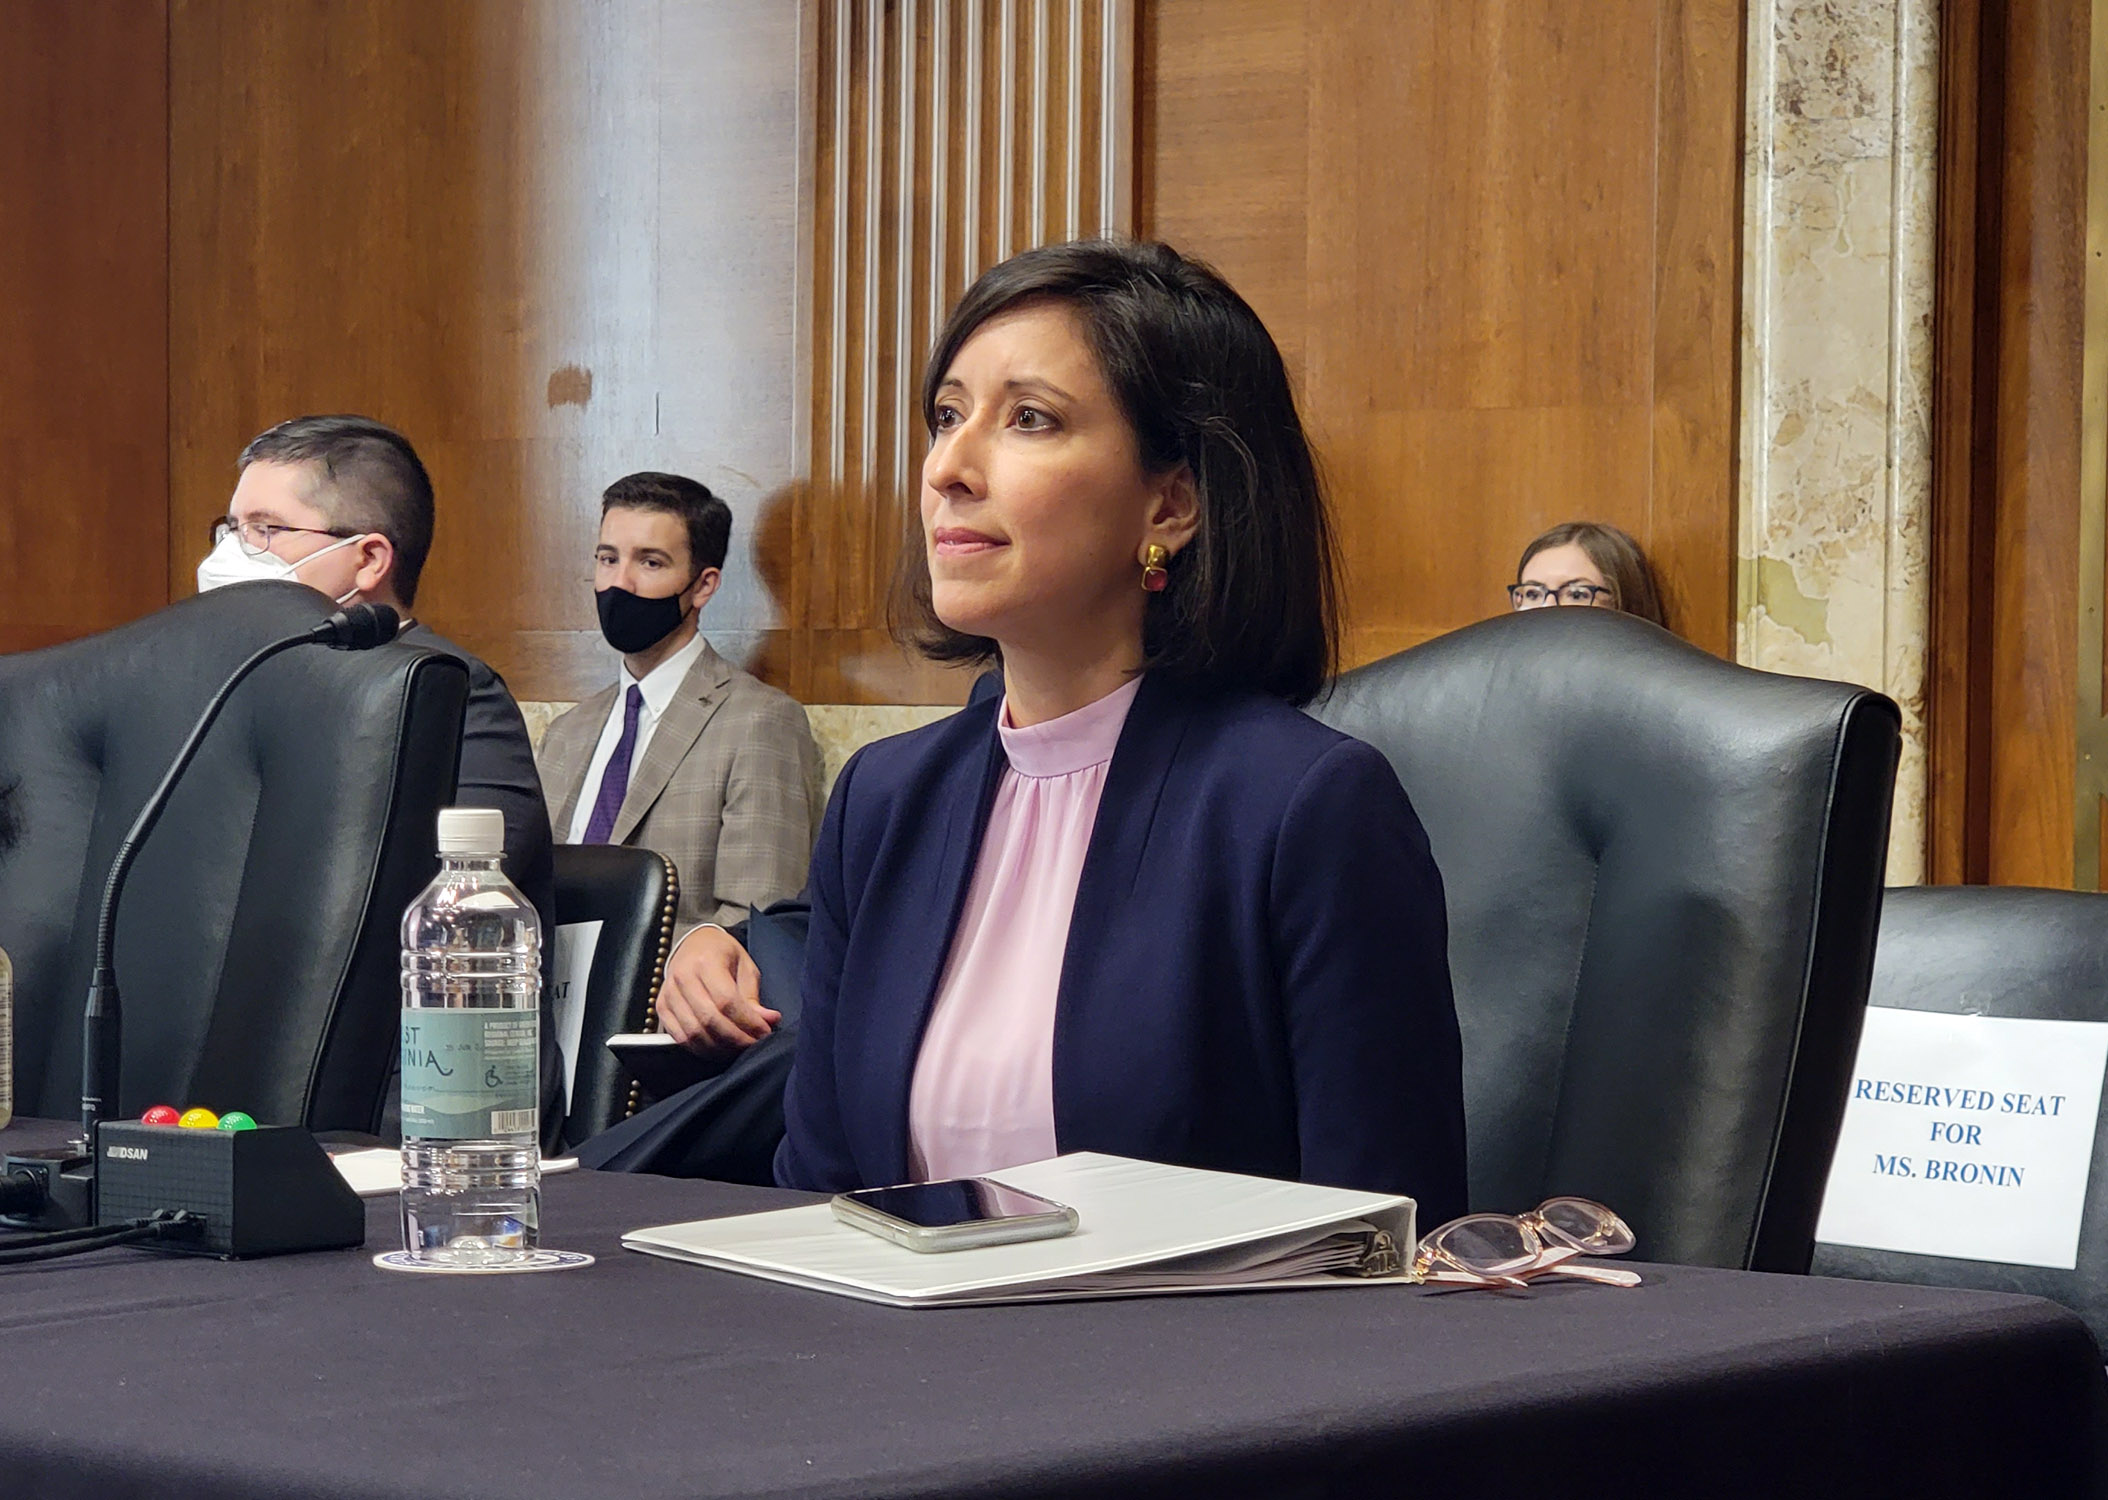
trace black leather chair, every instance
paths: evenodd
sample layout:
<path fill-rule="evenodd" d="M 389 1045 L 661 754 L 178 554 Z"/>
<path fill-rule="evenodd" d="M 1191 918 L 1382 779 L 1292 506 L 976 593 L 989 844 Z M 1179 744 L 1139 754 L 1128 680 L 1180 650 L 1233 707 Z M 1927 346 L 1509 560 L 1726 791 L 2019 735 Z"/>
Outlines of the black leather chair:
<path fill-rule="evenodd" d="M 1610 1203 L 1634 1225 L 1642 1259 L 1803 1272 L 1848 1086 L 1871 969 L 1899 737 L 1895 704 L 1867 689 L 1753 671 L 1725 663 L 1640 620 L 1605 610 L 1562 608 L 1493 618 L 1345 675 L 1312 712 L 1387 753 L 1427 828 L 1448 901 L 1451 969 L 1464 1040 L 1472 1208 L 1519 1212 L 1558 1192 Z"/>
<path fill-rule="evenodd" d="M 563 1139 L 578 1143 L 636 1112 L 642 1101 L 635 1086 L 603 1042 L 609 1035 L 658 1029 L 652 1003 L 662 982 L 674 935 L 679 885 L 672 861 L 656 851 L 628 846 L 559 844 L 555 848 L 555 921 L 559 925 L 596 921 L 602 923 L 586 984 L 579 1046 Z"/>
<path fill-rule="evenodd" d="M 1895 888 L 1886 895 L 1869 1003 L 1917 1010 L 2021 1018 L 2108 1022 L 2108 894 L 2010 887 Z M 2103 1345 L 2108 1347 L 2108 1132 L 2097 1123 L 2076 1267 L 2068 1270 L 1818 1244 L 1813 1269 L 1821 1275 L 2029 1293 L 2060 1302 L 2083 1315 Z"/>
<path fill-rule="evenodd" d="M 236 690 L 136 860 L 118 912 L 115 959 L 124 1005 L 120 1111 L 134 1113 L 156 1102 L 245 1110 L 262 1122 L 369 1131 L 378 1127 L 399 1028 L 400 917 L 436 868 L 436 814 L 453 796 L 468 682 L 459 660 L 394 642 L 359 654 L 306 645 L 267 662 Z M 0 943 L 15 960 L 17 1112 L 70 1119 L 78 1112 L 82 1010 L 103 883 L 118 844 L 211 694 L 259 646 L 323 620 L 335 606 L 303 584 L 242 584 L 187 600 L 120 629 L 58 647 L 0 658 L 0 782 L 19 781 L 20 842 L 0 859 Z"/>

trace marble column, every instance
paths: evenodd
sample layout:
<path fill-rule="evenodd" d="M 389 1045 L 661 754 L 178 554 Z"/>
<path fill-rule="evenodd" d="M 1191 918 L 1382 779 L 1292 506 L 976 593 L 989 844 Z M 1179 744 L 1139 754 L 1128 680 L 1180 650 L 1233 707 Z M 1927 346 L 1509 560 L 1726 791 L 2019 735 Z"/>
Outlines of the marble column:
<path fill-rule="evenodd" d="M 1925 865 L 1925 734 L 1938 0 L 1748 0 L 1737 654 L 1747 666 L 1868 684 L 1892 696 L 1903 708 L 1904 742 L 1889 861 L 1891 883 L 1919 882 Z"/>

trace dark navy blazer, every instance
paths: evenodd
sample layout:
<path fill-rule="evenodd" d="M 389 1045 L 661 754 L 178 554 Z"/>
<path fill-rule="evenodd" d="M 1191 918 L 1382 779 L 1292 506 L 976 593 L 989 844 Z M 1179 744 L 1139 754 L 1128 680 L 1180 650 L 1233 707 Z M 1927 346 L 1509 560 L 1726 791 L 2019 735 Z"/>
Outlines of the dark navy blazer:
<path fill-rule="evenodd" d="M 1465 1210 L 1465 1167 L 1460 1038 L 1449 985 L 1443 893 L 1422 827 L 1382 754 L 1268 697 L 1195 693 L 1152 675 L 1144 679 L 1116 746 L 1080 878 L 1058 990 L 1052 1067 L 1057 1146 L 1288 1179 L 1412 1194 L 1428 1227 Z M 824 818 L 807 886 L 812 906 L 799 1049 L 785 1098 L 786 1135 L 775 1161 L 779 1184 L 830 1192 L 909 1179 L 909 1091 L 918 1054 L 1004 763 L 993 696 L 929 727 L 865 747 L 844 768 Z"/>

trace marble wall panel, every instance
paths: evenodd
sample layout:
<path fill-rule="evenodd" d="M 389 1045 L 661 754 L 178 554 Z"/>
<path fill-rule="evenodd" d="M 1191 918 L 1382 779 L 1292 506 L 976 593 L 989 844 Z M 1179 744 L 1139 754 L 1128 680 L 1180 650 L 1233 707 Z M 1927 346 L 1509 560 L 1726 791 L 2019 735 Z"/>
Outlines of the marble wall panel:
<path fill-rule="evenodd" d="M 1737 658 L 1759 668 L 1863 683 L 1891 695 L 1902 707 L 1905 734 L 1888 867 L 1892 884 L 1922 880 L 1925 863 L 1925 688 L 1929 591 L 1928 536 L 1938 0 L 1749 0 Z"/>

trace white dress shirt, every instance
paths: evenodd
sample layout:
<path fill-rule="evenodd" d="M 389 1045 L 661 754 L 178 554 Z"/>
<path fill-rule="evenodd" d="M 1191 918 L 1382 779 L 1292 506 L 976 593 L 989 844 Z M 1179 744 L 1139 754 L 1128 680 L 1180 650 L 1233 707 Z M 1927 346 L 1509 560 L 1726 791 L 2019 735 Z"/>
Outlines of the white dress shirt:
<path fill-rule="evenodd" d="M 639 680 L 631 677 L 625 661 L 618 674 L 620 688 L 610 709 L 581 787 L 568 834 L 568 843 L 582 843 L 605 775 L 622 735 L 626 692 L 633 683 L 640 689 L 643 701 L 629 769 L 632 779 L 644 756 L 657 722 L 704 649 L 704 638 L 699 633 Z"/>

